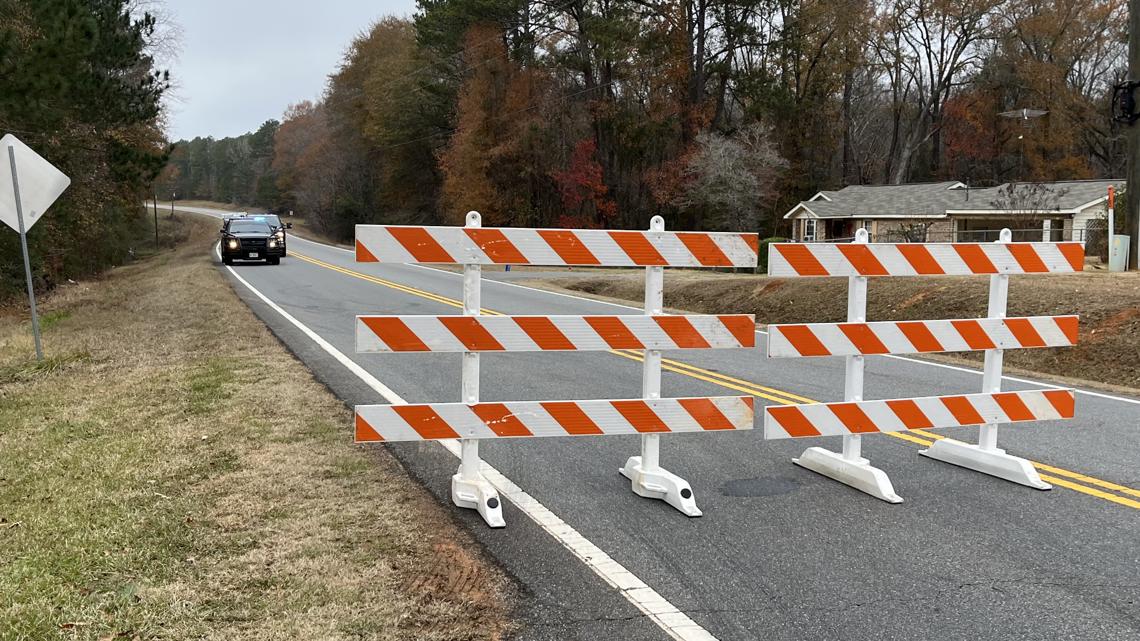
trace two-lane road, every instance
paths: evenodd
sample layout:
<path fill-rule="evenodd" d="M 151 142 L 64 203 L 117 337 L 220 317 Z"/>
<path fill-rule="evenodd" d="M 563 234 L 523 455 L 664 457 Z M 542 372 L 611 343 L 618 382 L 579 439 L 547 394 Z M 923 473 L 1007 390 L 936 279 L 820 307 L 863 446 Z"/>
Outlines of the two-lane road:
<path fill-rule="evenodd" d="M 1036 462 L 1055 490 L 1040 492 L 917 456 L 917 451 L 941 434 L 975 440 L 977 428 L 864 438 L 864 454 L 889 474 L 906 503 L 891 506 L 792 465 L 789 459 L 811 444 L 839 448 L 831 440 L 763 441 L 761 431 L 664 437 L 661 464 L 691 482 L 704 518 L 688 519 L 661 502 L 638 498 L 615 470 L 638 449 L 637 437 L 503 440 L 482 445 L 483 458 L 527 494 L 525 514 L 508 501 L 506 530 L 489 530 L 472 511 L 455 512 L 519 585 L 522 638 L 688 638 L 747 639 L 1140 639 L 1140 434 L 1140 401 L 1086 390 L 1078 393 L 1076 421 L 1000 427 L 999 445 Z M 373 377 L 406 402 L 458 401 L 460 356 L 452 354 L 354 355 L 353 317 L 359 313 L 454 314 L 462 280 L 453 272 L 418 266 L 355 264 L 352 252 L 292 237 L 289 256 L 280 266 L 240 265 L 228 270 L 240 295 L 299 356 L 349 404 L 385 402 L 364 379 Z M 759 349 L 668 353 L 662 393 L 668 397 L 754 393 L 761 404 L 841 400 L 843 359 L 767 360 Z M 638 397 L 642 365 L 635 353 L 483 355 L 481 398 L 491 401 Z M 899 357 L 867 359 L 866 397 L 886 398 L 980 391 L 979 372 Z M 491 272 L 482 292 L 485 309 L 512 314 L 640 313 L 632 308 L 496 282 Z M 436 444 L 396 444 L 388 446 L 440 500 L 449 503 L 448 483 L 457 459 Z M 666 616 L 650 617 L 633 605 L 641 592 L 615 580 L 606 563 L 614 563 L 660 598 Z M 536 515 L 532 500 L 586 542 L 576 546 Z M 1005 389 L 1033 389 L 1049 384 L 1007 379 Z M 221 211 L 183 208 L 215 216 Z"/>

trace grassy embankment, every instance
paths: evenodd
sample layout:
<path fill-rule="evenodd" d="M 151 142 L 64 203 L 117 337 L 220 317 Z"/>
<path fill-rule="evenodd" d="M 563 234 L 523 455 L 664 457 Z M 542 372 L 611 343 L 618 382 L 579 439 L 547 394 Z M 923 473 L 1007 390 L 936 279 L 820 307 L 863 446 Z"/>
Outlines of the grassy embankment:
<path fill-rule="evenodd" d="M 101 280 L 62 287 L 42 300 L 46 361 L 37 364 L 24 311 L 0 310 L 0 639 L 495 639 L 506 630 L 506 584 L 438 504 L 385 453 L 351 445 L 351 413 L 296 361 L 238 299 L 206 253 L 216 228 L 208 221 L 182 217 L 163 222 L 164 242 L 180 246 L 113 272 Z"/>

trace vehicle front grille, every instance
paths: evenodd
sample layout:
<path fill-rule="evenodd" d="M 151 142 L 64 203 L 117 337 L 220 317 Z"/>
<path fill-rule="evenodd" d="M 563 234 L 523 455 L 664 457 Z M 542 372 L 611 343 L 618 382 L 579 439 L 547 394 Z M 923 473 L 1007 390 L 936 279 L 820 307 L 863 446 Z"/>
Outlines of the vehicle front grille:
<path fill-rule="evenodd" d="M 254 249 L 265 248 L 267 245 L 267 239 L 244 238 L 240 241 L 242 249 Z"/>

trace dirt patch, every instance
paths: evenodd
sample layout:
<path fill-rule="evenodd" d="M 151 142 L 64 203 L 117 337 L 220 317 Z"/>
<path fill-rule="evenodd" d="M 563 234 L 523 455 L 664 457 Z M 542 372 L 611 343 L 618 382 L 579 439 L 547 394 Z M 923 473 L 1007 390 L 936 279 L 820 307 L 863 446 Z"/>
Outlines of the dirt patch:
<path fill-rule="evenodd" d="M 1012 368 L 1130 388 L 1140 388 L 1140 273 L 1087 272 L 1082 274 L 1047 276 L 1014 276 L 1010 278 L 1009 316 L 1079 314 L 1080 334 L 1076 348 L 1010 350 L 1005 353 L 1005 363 Z M 740 276 L 666 271 L 665 304 L 671 308 L 701 313 L 754 313 L 758 323 L 835 322 L 846 320 L 846 279 L 775 279 L 762 276 Z M 966 277 L 872 278 L 868 288 L 868 320 L 911 320 L 985 317 L 988 298 L 988 279 Z M 643 274 L 631 272 L 575 281 L 537 280 L 528 283 L 636 302 L 643 298 Z M 980 360 L 981 354 L 966 354 L 954 358 Z"/>
<path fill-rule="evenodd" d="M 381 448 L 360 448 L 351 444 L 351 413 L 297 362 L 239 300 L 207 256 L 216 225 L 194 216 L 162 222 L 183 227 L 189 242 L 182 248 L 111 272 L 103 280 L 66 286 L 44 298 L 46 362 L 35 362 L 25 311 L 0 312 L 0 560 L 0 639 L 495 639 L 507 634 L 510 584 L 441 505 Z"/>

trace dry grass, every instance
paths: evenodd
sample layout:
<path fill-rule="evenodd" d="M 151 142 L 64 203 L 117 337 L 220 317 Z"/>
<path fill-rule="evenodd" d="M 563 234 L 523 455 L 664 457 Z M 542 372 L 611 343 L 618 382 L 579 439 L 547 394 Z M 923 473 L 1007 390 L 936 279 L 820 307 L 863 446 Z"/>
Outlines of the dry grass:
<path fill-rule="evenodd" d="M 205 253 L 215 226 L 182 218 L 173 222 L 190 241 L 182 248 L 115 271 L 103 281 L 63 288 L 44 301 L 46 362 L 35 363 L 27 323 L 16 313 L 0 314 L 0 599 L 0 639 L 484 639 L 501 637 L 507 629 L 505 581 L 449 518 L 447 512 L 383 452 L 351 445 L 350 412 L 295 361 L 237 298 Z"/>

